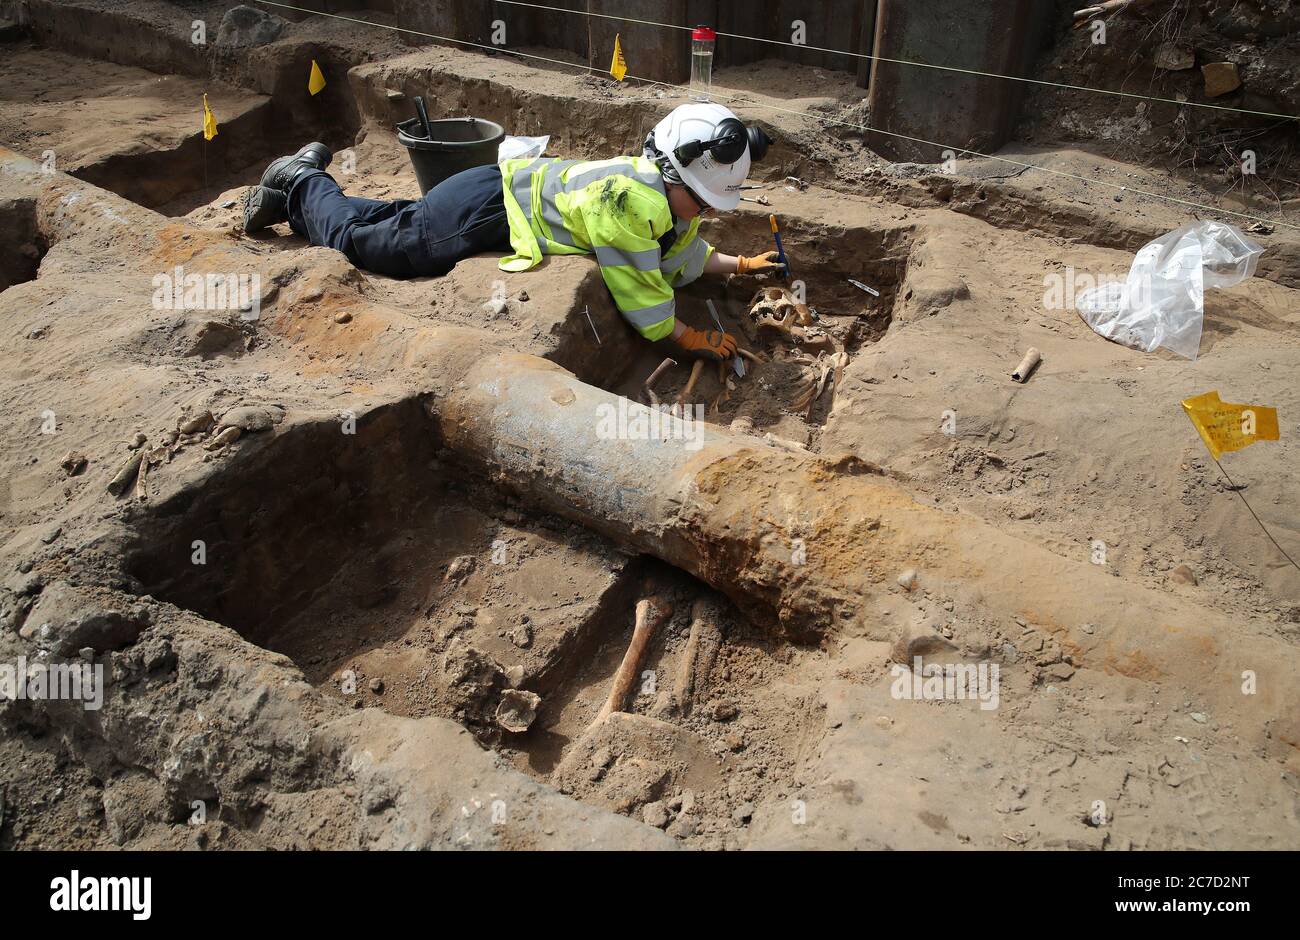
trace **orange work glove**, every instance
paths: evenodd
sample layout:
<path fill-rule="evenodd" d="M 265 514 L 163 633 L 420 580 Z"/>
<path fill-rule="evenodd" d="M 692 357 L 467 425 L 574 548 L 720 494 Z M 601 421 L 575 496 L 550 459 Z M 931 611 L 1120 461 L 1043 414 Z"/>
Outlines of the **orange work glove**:
<path fill-rule="evenodd" d="M 783 267 L 782 263 L 778 260 L 780 254 L 774 250 L 759 256 L 751 257 L 737 256 L 737 274 L 749 274 L 762 272 Z"/>
<path fill-rule="evenodd" d="M 736 355 L 737 347 L 736 339 L 729 334 L 715 330 L 701 331 L 686 325 L 682 334 L 675 342 L 685 351 L 695 357 L 719 361 L 729 360 Z"/>

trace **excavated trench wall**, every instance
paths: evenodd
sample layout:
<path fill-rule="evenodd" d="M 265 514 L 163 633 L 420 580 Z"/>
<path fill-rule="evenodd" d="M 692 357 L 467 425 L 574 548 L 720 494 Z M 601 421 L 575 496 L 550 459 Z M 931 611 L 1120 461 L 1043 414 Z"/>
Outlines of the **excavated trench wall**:
<path fill-rule="evenodd" d="M 172 103 L 178 113 L 195 112 L 194 134 L 172 149 L 141 147 L 78 170 L 74 175 L 154 209 L 191 193 L 198 197 L 180 208 L 184 212 L 205 201 L 202 180 L 217 181 L 232 171 L 244 171 L 242 182 L 253 183 L 268 160 L 318 138 L 337 149 L 350 146 L 362 122 L 345 76 L 349 69 L 373 56 L 398 52 L 404 47 L 388 31 L 378 31 L 365 42 L 348 45 L 315 38 L 293 38 L 258 46 L 230 46 L 218 41 L 220 18 L 229 5 L 209 4 L 167 19 L 146 19 L 138 12 L 105 3 L 62 3 L 51 0 L 5 0 L 0 3 L 0 16 L 24 24 L 27 34 L 40 47 L 167 75 L 181 75 L 268 95 L 264 104 L 239 115 L 218 114 L 218 136 L 206 142 L 201 133 L 201 101 L 182 100 Z M 313 97 L 306 89 L 306 78 L 313 60 L 331 77 L 323 91 Z M 197 19 L 206 25 L 206 41 L 196 44 L 191 23 Z"/>
<path fill-rule="evenodd" d="M 37 226 L 35 199 L 10 199 L 0 201 L 0 231 L 6 234 L 0 241 L 0 291 L 35 278 L 42 258 L 48 247 Z"/>
<path fill-rule="evenodd" d="M 301 419 L 264 445 L 241 450 L 227 473 L 208 478 L 205 485 L 184 491 L 139 517 L 127 546 L 126 568 L 144 593 L 162 598 L 234 628 L 251 641 L 261 643 L 282 624 L 304 608 L 327 582 L 339 577 L 353 582 L 363 604 L 379 604 L 386 588 L 382 574 L 365 563 L 366 546 L 410 519 L 435 486 L 436 428 L 417 399 L 411 398 L 378 408 L 358 417 L 344 414 Z M 201 545 L 203 563 L 194 563 Z"/>

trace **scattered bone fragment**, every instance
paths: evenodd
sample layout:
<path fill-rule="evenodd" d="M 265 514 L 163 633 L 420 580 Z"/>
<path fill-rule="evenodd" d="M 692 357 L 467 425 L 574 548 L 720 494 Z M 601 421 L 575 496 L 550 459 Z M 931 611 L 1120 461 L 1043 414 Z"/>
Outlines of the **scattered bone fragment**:
<path fill-rule="evenodd" d="M 147 441 L 147 436 L 142 433 L 137 432 L 128 444 L 128 448 L 134 450 L 138 449 L 144 445 Z"/>
<path fill-rule="evenodd" d="M 135 498 L 142 501 L 147 499 L 147 477 L 151 465 L 148 458 L 144 457 L 139 463 L 135 486 Z"/>
<path fill-rule="evenodd" d="M 273 406 L 253 405 L 236 407 L 226 412 L 217 423 L 218 431 L 233 427 L 248 432 L 255 432 L 267 430 L 280 423 L 284 417 L 283 410 Z"/>
<path fill-rule="evenodd" d="M 689 377 L 686 384 L 675 400 L 675 406 L 682 406 L 687 399 L 692 395 L 695 386 L 703 370 L 704 364 L 704 359 L 697 359 L 694 363 Z"/>
<path fill-rule="evenodd" d="M 807 446 L 801 443 L 774 435 L 767 431 L 763 436 L 764 441 L 775 446 L 797 453 L 807 453 Z"/>
<path fill-rule="evenodd" d="M 842 353 L 838 352 L 830 356 L 819 356 L 811 368 L 805 371 L 804 381 L 795 400 L 791 404 L 791 410 L 803 412 L 806 419 L 810 417 L 813 406 L 825 390 L 829 377 L 834 373 L 839 373 Z"/>
<path fill-rule="evenodd" d="M 649 597 L 637 602 L 634 631 L 628 648 L 615 674 L 607 700 L 590 724 L 588 731 L 602 723 L 611 713 L 623 710 L 636 679 L 650 639 L 657 628 L 672 612 L 672 607 L 665 599 L 658 597 Z"/>
<path fill-rule="evenodd" d="M 107 486 L 108 492 L 114 496 L 120 496 L 135 480 L 143 459 L 144 454 L 138 451 L 127 459 Z"/>
<path fill-rule="evenodd" d="M 832 379 L 832 391 L 831 406 L 834 407 L 834 396 L 839 392 L 842 381 L 843 371 L 848 362 L 848 353 L 842 350 L 837 354 Z"/>
<path fill-rule="evenodd" d="M 215 423 L 215 419 L 210 410 L 206 410 L 178 423 L 178 430 L 181 435 L 187 435 L 205 433 L 212 428 Z"/>
<path fill-rule="evenodd" d="M 692 622 L 687 644 L 679 664 L 673 690 L 673 699 L 681 715 L 688 716 L 695 705 L 705 700 L 710 675 L 724 640 L 721 624 L 721 605 L 715 596 L 709 595 L 696 600 L 692 608 Z"/>
<path fill-rule="evenodd" d="M 527 731 L 534 721 L 541 701 L 540 696 L 530 691 L 515 689 L 507 689 L 502 693 L 495 717 L 496 723 L 509 732 L 520 733 Z"/>
<path fill-rule="evenodd" d="M 232 426 L 224 429 L 209 441 L 204 447 L 209 451 L 214 451 L 233 443 L 238 440 L 242 433 L 241 427 Z"/>
<path fill-rule="evenodd" d="M 646 401 L 652 407 L 658 407 L 659 401 L 653 387 L 660 377 L 670 368 L 676 365 L 676 361 L 670 358 L 665 358 L 647 378 L 643 384 Z"/>
<path fill-rule="evenodd" d="M 1125 10 L 1130 7 L 1137 8 L 1151 4 L 1155 0 L 1101 0 L 1101 2 L 1077 10 L 1073 12 L 1074 26 L 1077 29 L 1096 17 L 1113 15 Z"/>
<path fill-rule="evenodd" d="M 78 475 L 83 472 L 88 464 L 88 460 L 84 454 L 76 451 L 69 451 L 60 459 L 60 466 L 70 477 Z"/>
<path fill-rule="evenodd" d="M 172 448 L 168 445 L 164 445 L 151 449 L 147 454 L 144 462 L 154 466 L 158 466 L 166 462 L 170 462 L 172 455 Z"/>

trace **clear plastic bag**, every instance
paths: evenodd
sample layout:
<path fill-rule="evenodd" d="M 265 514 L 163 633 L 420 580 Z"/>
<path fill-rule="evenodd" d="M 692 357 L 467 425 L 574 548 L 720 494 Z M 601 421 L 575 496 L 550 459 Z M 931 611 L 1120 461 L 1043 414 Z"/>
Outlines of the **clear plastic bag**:
<path fill-rule="evenodd" d="M 1204 288 L 1231 288 L 1254 275 L 1263 248 L 1246 238 L 1236 226 L 1212 221 L 1201 221 L 1184 226 L 1146 244 L 1135 255 L 1126 281 L 1107 283 L 1080 293 L 1075 301 L 1080 317 L 1098 334 L 1113 341 L 1149 352 L 1161 346 L 1193 361 L 1197 357 L 1202 332 Z"/>
<path fill-rule="evenodd" d="M 535 137 L 521 136 L 507 136 L 500 143 L 498 149 L 498 162 L 513 159 L 536 157 L 542 156 L 549 142 L 549 135 Z"/>

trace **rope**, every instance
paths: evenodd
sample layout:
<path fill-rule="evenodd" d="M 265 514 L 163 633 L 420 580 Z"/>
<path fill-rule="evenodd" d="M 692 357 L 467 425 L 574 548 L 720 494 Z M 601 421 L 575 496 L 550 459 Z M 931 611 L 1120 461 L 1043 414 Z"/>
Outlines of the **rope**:
<path fill-rule="evenodd" d="M 1215 460 L 1216 465 L 1232 490 L 1239 496 L 1249 512 L 1264 533 L 1292 566 L 1300 570 L 1300 566 L 1280 545 L 1255 512 L 1246 499 L 1243 491 L 1230 478 L 1218 460 Z"/>
<path fill-rule="evenodd" d="M 1093 183 L 1122 192 L 1162 200 L 1207 212 L 1218 213 L 1267 225 L 1280 226 L 1300 231 L 1300 225 L 1246 214 L 1080 175 L 994 155 L 984 153 L 838 119 L 818 116 L 801 111 L 750 101 L 740 96 L 723 94 L 714 90 L 710 96 L 754 107 L 784 113 L 892 137 L 1003 163 L 1085 183 Z M 534 54 L 505 50 L 498 46 L 458 39 L 343 15 L 310 10 L 271 0 L 253 0 L 261 4 L 345 21 L 495 52 L 505 52 L 512 56 L 546 62 L 584 71 L 605 74 L 603 69 Z M 689 92 L 689 86 L 659 81 L 628 74 L 626 78 L 684 94 Z"/>
<path fill-rule="evenodd" d="M 973 76 L 1000 79 L 1063 89 L 1115 96 L 1191 107 L 1195 107 L 1289 120 L 1300 120 L 1299 116 L 1200 102 L 1188 101 L 1101 88 L 1077 85 L 909 60 L 886 57 L 719 31 L 715 31 L 717 35 L 738 40 L 777 45 L 799 50 L 811 51 L 901 65 L 938 70 Z M 632 18 L 525 2 L 521 0 L 488 0 L 491 2 L 571 14 L 576 14 L 662 28 L 692 31 L 691 27 Z"/>

